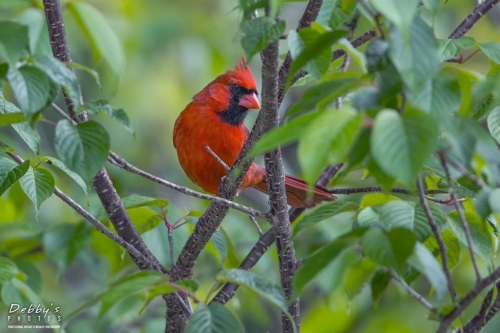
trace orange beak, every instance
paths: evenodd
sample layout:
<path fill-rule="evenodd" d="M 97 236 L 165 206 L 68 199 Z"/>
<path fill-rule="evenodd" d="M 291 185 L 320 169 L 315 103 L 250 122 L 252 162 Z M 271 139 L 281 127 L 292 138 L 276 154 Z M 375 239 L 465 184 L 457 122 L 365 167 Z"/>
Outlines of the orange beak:
<path fill-rule="evenodd" d="M 248 109 L 261 109 L 260 104 L 257 97 L 255 93 L 251 93 L 253 94 L 248 94 L 241 97 L 239 101 L 238 105 L 245 107 Z"/>

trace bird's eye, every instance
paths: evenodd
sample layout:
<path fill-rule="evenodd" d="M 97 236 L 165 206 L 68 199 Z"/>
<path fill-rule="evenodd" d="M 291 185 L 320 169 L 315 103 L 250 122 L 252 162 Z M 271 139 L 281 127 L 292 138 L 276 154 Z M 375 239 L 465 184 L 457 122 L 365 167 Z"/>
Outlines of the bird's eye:
<path fill-rule="evenodd" d="M 236 93 L 240 92 L 241 88 L 239 85 L 235 84 L 231 84 L 230 87 L 232 93 Z"/>

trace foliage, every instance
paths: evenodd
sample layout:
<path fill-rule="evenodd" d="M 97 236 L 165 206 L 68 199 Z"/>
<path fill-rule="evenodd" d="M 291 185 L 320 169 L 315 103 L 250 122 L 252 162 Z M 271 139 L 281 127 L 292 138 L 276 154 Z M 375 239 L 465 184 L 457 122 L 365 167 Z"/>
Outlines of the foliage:
<path fill-rule="evenodd" d="M 491 24 L 482 21 L 470 35 L 443 38 L 441 30 L 452 31 L 459 21 L 445 25 L 458 10 L 464 18 L 469 14 L 462 4 L 439 1 L 341 0 L 324 0 L 316 21 L 301 30 L 265 15 L 267 4 L 271 13 L 304 7 L 291 1 L 239 1 L 238 10 L 224 17 L 232 7 L 220 4 L 208 11 L 197 9 L 187 14 L 183 3 L 143 4 L 115 0 L 106 4 L 68 0 L 63 9 L 75 21 L 69 24 L 68 35 L 76 63 L 66 64 L 51 56 L 44 14 L 38 2 L 0 0 L 0 269 L 0 311 L 8 311 L 11 303 L 61 306 L 63 329 L 68 332 L 90 331 L 103 332 L 140 326 L 143 332 L 163 331 L 165 309 L 160 296 L 177 292 L 188 295 L 196 306 L 186 326 L 186 332 L 236 332 L 275 331 L 280 311 L 289 317 L 288 302 L 279 283 L 276 250 L 272 248 L 252 272 L 236 268 L 259 237 L 243 213 L 231 213 L 223 226 L 213 234 L 198 263 L 193 278 L 173 283 L 163 274 L 149 270 L 137 272 L 126 251 L 53 196 L 56 187 L 61 188 L 112 231 L 116 232 L 92 188 L 92 180 L 110 158 L 110 148 L 118 151 L 139 166 L 180 183 L 190 184 L 181 176 L 170 142 L 172 122 L 191 96 L 244 52 L 249 62 L 271 43 L 286 37 L 290 54 L 289 75 L 281 83 L 285 95 L 282 126 L 263 135 L 249 154 L 256 157 L 281 145 L 286 159 L 291 145 L 303 178 L 312 185 L 330 164 L 344 164 L 329 185 L 343 197 L 303 214 L 292 228 L 295 249 L 303 264 L 294 277 L 294 296 L 300 297 L 307 310 L 302 315 L 302 332 L 419 332 L 436 330 L 443 318 L 459 304 L 449 292 L 448 271 L 459 301 L 475 286 L 476 272 L 485 277 L 498 269 L 498 225 L 500 217 L 500 42 Z M 151 185 L 116 170 L 110 173 L 135 228 L 166 269 L 173 265 L 200 214 L 192 211 L 206 208 L 203 202 L 187 201 L 177 193 L 160 192 Z M 228 306 L 209 301 L 223 283 L 233 283 L 242 287 Z M 378 36 L 359 49 L 353 46 L 348 24 L 357 21 L 356 33 L 375 28 Z M 93 118 L 80 124 L 54 111 L 67 98 L 77 111 Z M 407 294 L 409 285 L 428 301 L 436 315 L 421 323 L 428 310 Z M 452 325 L 465 325 L 475 313 L 469 307 Z M 106 15 L 123 6 L 119 22 L 108 22 Z M 262 208 L 259 200 L 243 194 L 243 203 Z M 127 24 L 132 37 L 116 34 L 120 25 Z M 341 188 L 363 187 L 369 189 L 356 195 Z M 229 44 L 238 30 L 241 49 Z M 352 62 L 333 56 L 341 49 Z M 214 24 L 214 32 L 199 23 L 208 21 Z M 483 332 L 495 332 L 493 320 Z M 181 22 L 182 15 L 189 15 L 189 25 Z M 0 327 L 6 326 L 6 316 L 1 315 Z"/>

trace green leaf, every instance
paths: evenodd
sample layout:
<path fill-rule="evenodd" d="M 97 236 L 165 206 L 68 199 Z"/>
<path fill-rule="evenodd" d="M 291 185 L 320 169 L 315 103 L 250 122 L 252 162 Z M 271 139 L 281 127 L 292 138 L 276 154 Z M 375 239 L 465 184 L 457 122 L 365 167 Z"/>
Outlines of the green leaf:
<path fill-rule="evenodd" d="M 440 0 L 424 0 L 422 1 L 425 7 L 433 14 L 435 14 L 439 8 L 440 2 Z"/>
<path fill-rule="evenodd" d="M 17 69 L 11 69 L 8 74 L 7 78 L 14 94 L 20 106 L 22 111 L 30 120 L 37 113 L 43 110 L 52 100 L 54 96 L 51 91 L 51 85 L 47 76 L 42 71 L 35 67 L 28 65 L 26 65 Z"/>
<path fill-rule="evenodd" d="M 476 42 L 474 38 L 470 36 L 463 36 L 457 39 L 438 39 L 439 51 L 441 56 L 441 60 L 444 61 L 455 58 L 461 51 L 467 49 L 471 48 L 475 46 Z"/>
<path fill-rule="evenodd" d="M 137 292 L 145 289 L 165 280 L 166 278 L 162 273 L 154 271 L 140 271 L 124 278 L 118 281 L 111 286 L 108 290 L 97 299 L 102 299 L 101 310 L 100 308 L 99 317 L 102 317 L 110 308 L 112 306 L 120 300 Z"/>
<path fill-rule="evenodd" d="M 373 274 L 376 269 L 377 269 L 378 265 L 369 259 L 363 257 L 359 262 L 347 269 L 345 273 L 343 278 L 343 282 L 344 288 L 350 300 L 354 299 L 361 291 L 364 286 L 368 281 Z"/>
<path fill-rule="evenodd" d="M 500 43 L 494 42 L 482 42 L 484 43 L 480 43 L 480 47 L 483 52 L 487 57 L 493 61 L 498 64 L 500 63 Z"/>
<path fill-rule="evenodd" d="M 159 296 L 176 292 L 176 289 L 169 285 L 168 285 L 163 284 L 152 287 L 147 293 L 147 299 L 145 303 L 141 309 L 139 313 L 141 316 L 155 298 Z"/>
<path fill-rule="evenodd" d="M 227 254 L 226 259 L 224 262 L 224 267 L 227 268 L 236 268 L 240 266 L 241 261 L 238 257 L 234 246 L 231 240 L 225 230 L 221 227 L 220 226 L 220 230 L 224 236 L 227 246 Z"/>
<path fill-rule="evenodd" d="M 52 55 L 51 45 L 50 44 L 46 20 L 44 12 L 38 8 L 28 8 L 22 11 L 14 17 L 14 20 L 28 27 L 29 46 L 29 50 L 31 55 L 39 54 Z"/>
<path fill-rule="evenodd" d="M 40 272 L 36 266 L 32 262 L 25 260 L 21 259 L 17 259 L 14 261 L 19 271 L 23 276 L 17 275 L 28 287 L 32 289 L 35 294 L 41 295 L 42 289 L 42 277 Z"/>
<path fill-rule="evenodd" d="M 20 179 L 20 183 L 21 187 L 28 197 L 33 203 L 37 212 L 40 207 L 40 205 L 52 195 L 54 191 L 55 183 L 54 177 L 52 175 L 49 171 L 41 168 L 35 168 L 30 167 L 24 176 Z"/>
<path fill-rule="evenodd" d="M 135 208 L 148 206 L 153 207 L 162 208 L 166 207 L 169 203 L 169 200 L 163 199 L 154 198 L 145 196 L 136 195 L 132 195 L 122 198 L 122 201 L 125 208 Z"/>
<path fill-rule="evenodd" d="M 10 146 L 3 143 L 4 144 L 0 144 L 0 151 L 2 152 L 9 153 L 13 153 L 15 152 L 14 148 Z"/>
<path fill-rule="evenodd" d="M 98 100 L 96 101 L 91 101 L 84 104 L 80 109 L 85 110 L 90 114 L 95 114 L 104 115 L 116 120 L 123 124 L 124 127 L 135 136 L 134 130 L 130 127 L 130 121 L 128 116 L 126 112 L 122 109 L 111 106 L 107 100 Z"/>
<path fill-rule="evenodd" d="M 386 270 L 378 270 L 373 276 L 371 283 L 372 298 L 374 305 L 375 310 L 378 306 L 379 301 L 387 287 L 391 279 L 390 272 Z"/>
<path fill-rule="evenodd" d="M 305 70 L 317 78 L 326 71 L 331 61 L 331 45 L 338 41 L 341 37 L 346 37 L 347 33 L 344 31 L 334 31 L 321 34 L 317 31 L 311 28 L 304 28 L 299 31 L 298 35 L 295 31 L 290 31 L 288 38 L 291 53 L 293 59 L 287 81 L 287 88 L 290 86 L 292 79 L 295 75 L 302 67 L 306 66 Z M 328 59 L 324 56 L 328 53 Z"/>
<path fill-rule="evenodd" d="M 301 137 L 311 121 L 320 115 L 320 112 L 314 112 L 312 113 L 304 114 L 279 127 L 268 132 L 259 139 L 250 152 L 248 156 L 255 156 L 271 150 L 277 147 L 292 143 Z"/>
<path fill-rule="evenodd" d="M 99 88 L 101 89 L 101 85 L 99 73 L 95 70 L 88 67 L 84 65 L 73 62 L 66 62 L 65 64 L 66 66 L 74 69 L 83 71 L 87 73 L 92 77 Z"/>
<path fill-rule="evenodd" d="M 77 79 L 75 75 L 64 63 L 53 57 L 49 56 L 39 55 L 33 59 L 35 65 L 38 69 L 42 71 L 55 83 L 61 86 L 73 103 L 76 106 L 80 105 L 80 88 Z"/>
<path fill-rule="evenodd" d="M 494 139 L 500 144 L 500 106 L 495 107 L 490 113 L 487 118 L 487 121 L 488 129 Z"/>
<path fill-rule="evenodd" d="M 219 230 L 215 232 L 211 236 L 210 240 L 221 257 L 221 265 L 223 265 L 227 257 L 228 251 L 228 247 L 226 242 L 226 238 L 225 238 L 223 233 Z"/>
<path fill-rule="evenodd" d="M 186 326 L 185 333 L 229 333 L 227 332 L 236 333 L 244 333 L 245 331 L 242 324 L 236 316 L 231 311 L 221 304 L 213 302 L 209 305 L 202 303 L 198 304 L 198 305 L 193 313 L 190 317 Z"/>
<path fill-rule="evenodd" d="M 149 208 L 144 207 L 135 208 L 127 209 L 127 212 L 130 218 L 138 233 L 142 234 L 153 229 L 159 225 L 162 221 L 157 212 Z"/>
<path fill-rule="evenodd" d="M 400 228 L 393 229 L 386 233 L 382 229 L 374 227 L 365 233 L 361 241 L 363 247 L 363 251 L 366 256 L 376 262 L 384 266 L 393 268 L 398 272 L 402 271 L 408 258 L 413 252 L 414 246 L 416 242 L 416 236 L 410 231 L 408 229 Z"/>
<path fill-rule="evenodd" d="M 500 216 L 500 189 L 499 188 L 493 189 L 489 195 L 488 201 L 492 211 L 496 214 Z"/>
<path fill-rule="evenodd" d="M 295 284 L 294 282 L 295 288 L 294 293 L 300 294 L 306 285 L 321 271 L 346 249 L 356 243 L 364 231 L 364 229 L 357 229 L 333 241 L 329 244 L 321 248 L 305 260 L 305 262 L 297 272 L 294 278 Z"/>
<path fill-rule="evenodd" d="M 356 220 L 357 224 L 361 227 L 370 227 L 375 225 L 379 225 L 379 215 L 377 211 L 371 207 L 366 207 L 365 209 L 361 210 L 357 216 Z"/>
<path fill-rule="evenodd" d="M 403 181 L 408 187 L 414 187 L 414 182 L 417 176 L 430 154 L 433 153 L 437 145 L 438 129 L 438 125 L 434 118 L 424 113 L 413 110 L 408 110 L 401 116 L 394 110 L 385 109 L 380 112 L 375 119 L 374 125 L 371 138 L 371 154 L 383 170 L 388 174 Z"/>
<path fill-rule="evenodd" d="M 448 228 L 441 233 L 441 237 L 446 247 L 446 256 L 448 259 L 448 266 L 451 270 L 457 265 L 460 260 L 460 243 L 453 233 L 452 233 Z M 439 247 L 436 237 L 432 236 L 426 239 L 424 244 L 432 253 L 438 260 L 441 265 L 443 261 Z"/>
<path fill-rule="evenodd" d="M 8 64 L 0 61 L 0 79 L 2 79 L 7 75 L 9 68 Z"/>
<path fill-rule="evenodd" d="M 312 120 L 303 133 L 299 142 L 298 155 L 300 166 L 305 179 L 309 184 L 313 184 L 326 165 L 338 163 L 342 161 L 355 137 L 358 129 L 361 123 L 361 115 L 349 106 L 345 106 L 337 110 L 327 110 L 313 120 Z"/>
<path fill-rule="evenodd" d="M 391 201 L 386 204 L 380 209 L 379 216 L 379 221 L 381 226 L 387 231 L 388 231 L 394 228 L 405 228 L 413 231 L 414 221 L 414 209 L 411 205 L 406 202 L 402 201 Z"/>
<path fill-rule="evenodd" d="M 425 246 L 418 242 L 416 242 L 414 250 L 414 254 L 409 258 L 408 262 L 410 266 L 414 268 L 425 276 L 434 288 L 439 299 L 442 301 L 447 291 L 447 281 L 443 270 L 440 265 L 436 259 L 432 254 Z"/>
<path fill-rule="evenodd" d="M 419 204 L 415 206 L 414 215 L 414 227 L 413 229 L 417 237 L 420 242 L 424 242 L 429 236 L 434 235 L 429 225 L 429 222 L 422 206 Z M 445 213 L 435 204 L 428 201 L 429 208 L 439 229 L 443 230 L 446 226 L 447 221 Z"/>
<path fill-rule="evenodd" d="M 331 17 L 333 12 L 336 7 L 338 0 L 324 0 L 322 4 L 316 20 L 319 23 L 325 26 L 328 26 Z"/>
<path fill-rule="evenodd" d="M 16 265 L 11 259 L 4 257 L 0 257 L 0 285 L 2 285 L 7 282 L 11 280 L 13 278 L 18 274 L 18 269 Z"/>
<path fill-rule="evenodd" d="M 361 201 L 359 209 L 360 209 L 360 211 L 368 207 L 384 205 L 392 201 L 397 201 L 402 200 L 397 197 L 389 194 L 374 192 L 376 193 L 371 193 L 364 196 Z"/>
<path fill-rule="evenodd" d="M 458 111 L 461 102 L 460 89 L 459 85 L 454 77 L 446 75 L 437 75 L 432 81 L 428 81 L 424 84 L 419 92 L 413 100 L 412 95 L 409 96 L 410 102 L 413 106 L 417 107 L 421 110 L 434 115 L 441 119 L 451 116 L 454 113 Z"/>
<path fill-rule="evenodd" d="M 358 133 L 355 142 L 351 146 L 350 150 L 348 153 L 348 168 L 353 168 L 362 162 L 369 153 L 370 149 L 369 145 L 370 141 L 371 129 L 362 128 Z"/>
<path fill-rule="evenodd" d="M 50 259 L 54 260 L 59 268 L 59 273 L 63 273 L 81 250 L 82 250 L 91 242 L 90 234 L 90 230 L 85 223 L 81 223 L 77 224 L 63 223 L 55 226 L 46 231 L 43 236 L 43 247 Z"/>
<path fill-rule="evenodd" d="M 438 46 L 432 30 L 418 15 L 414 20 L 411 29 L 410 38 L 409 42 L 404 37 L 401 32 L 394 28 L 389 29 L 390 39 L 390 44 L 389 55 L 394 65 L 400 74 L 403 81 L 413 94 L 417 93 L 426 82 L 430 81 L 439 70 L 441 63 L 438 51 Z M 413 7 L 407 3 L 395 0 L 388 1 L 400 3 L 399 7 L 405 8 L 405 11 L 412 12 L 407 9 Z M 411 2 L 419 2 L 415 0 Z"/>
<path fill-rule="evenodd" d="M 349 211 L 355 211 L 358 207 L 356 203 L 347 201 L 337 201 L 320 206 L 319 208 L 308 214 L 303 217 L 295 226 L 293 230 L 293 235 L 294 237 L 303 230 L 316 224 L 326 219 L 341 213 Z"/>
<path fill-rule="evenodd" d="M 192 279 L 186 279 L 174 282 L 175 284 L 192 293 L 195 293 L 199 288 L 199 284 L 196 280 Z"/>
<path fill-rule="evenodd" d="M 297 103 L 293 104 L 287 112 L 287 118 L 300 112 L 308 110 L 316 106 L 321 110 L 328 106 L 328 104 L 335 100 L 337 98 L 360 86 L 361 82 L 358 75 L 354 75 L 351 73 L 335 73 L 332 79 L 322 82 L 306 91 L 301 99 Z"/>
<path fill-rule="evenodd" d="M 30 126 L 28 122 L 20 124 L 13 124 L 12 126 L 14 129 L 26 143 L 33 152 L 38 155 L 39 153 L 41 140 L 40 136 L 36 130 Z M 16 113 L 22 112 L 19 108 L 13 104 L 5 100 L 1 87 L 0 88 L 0 109 L 7 114 Z"/>
<path fill-rule="evenodd" d="M 256 54 L 273 42 L 279 39 L 283 34 L 286 25 L 285 21 L 281 21 L 277 22 L 273 19 L 269 17 L 260 17 L 245 22 L 241 29 L 242 36 L 241 43 L 244 50 L 249 61 Z"/>
<path fill-rule="evenodd" d="M 125 54 L 122 46 L 116 34 L 108 23 L 110 21 L 96 9 L 87 3 L 81 2 L 68 2 L 67 8 L 90 43 L 92 48 L 95 62 L 103 59 L 116 77 L 120 77 L 125 67 Z"/>
<path fill-rule="evenodd" d="M 9 126 L 13 124 L 19 123 L 26 122 L 26 118 L 25 117 L 22 113 L 11 113 L 9 114 L 0 114 L 0 127 L 5 126 Z"/>
<path fill-rule="evenodd" d="M 372 0 L 371 2 L 376 9 L 385 17 L 395 25 L 399 30 L 403 36 L 407 36 L 410 32 L 410 29 L 415 15 L 417 10 L 418 0 L 407 0 L 403 2 L 396 0 Z"/>
<path fill-rule="evenodd" d="M 369 41 L 366 51 L 367 64 L 368 72 L 370 73 L 383 70 L 387 67 L 389 62 L 388 59 L 389 43 L 384 39 L 378 38 L 374 38 L 370 43 Z"/>
<path fill-rule="evenodd" d="M 14 67 L 28 43 L 28 31 L 27 27 L 18 23 L 13 22 L 9 21 L 0 21 L 0 57 L 4 58 L 10 65 L 10 66 Z"/>
<path fill-rule="evenodd" d="M 465 211 L 464 214 L 469 227 L 472 240 L 472 244 L 474 252 L 481 257 L 486 265 L 491 266 L 491 260 L 493 253 L 493 234 L 490 228 L 491 228 L 487 223 L 472 212 Z M 455 211 L 448 214 L 450 228 L 452 231 L 463 245 L 468 246 L 463 226 L 457 211 Z"/>
<path fill-rule="evenodd" d="M 10 187 L 16 182 L 24 176 L 30 167 L 29 160 L 27 160 L 21 164 L 18 164 L 10 159 L 5 157 L 0 157 L 0 196 Z"/>
<path fill-rule="evenodd" d="M 46 162 L 51 165 L 53 165 L 57 167 L 64 172 L 71 178 L 82 188 L 86 195 L 88 194 L 88 189 L 87 185 L 83 179 L 76 173 L 67 168 L 67 166 L 61 161 L 53 157 L 47 156 L 41 156 L 39 161 Z"/>
<path fill-rule="evenodd" d="M 93 178 L 106 162 L 110 145 L 110 140 L 109 135 L 102 125 L 96 122 L 92 121 L 81 123 L 75 126 L 68 120 L 62 120 L 57 123 L 55 134 L 55 147 L 58 154 L 65 165 L 70 169 L 76 172 L 86 180 Z"/>
<path fill-rule="evenodd" d="M 356 49 L 347 39 L 343 38 L 336 42 L 338 46 L 348 54 L 350 55 L 352 59 L 356 62 L 361 69 L 363 73 L 367 73 L 367 60 L 364 54 Z"/>
<path fill-rule="evenodd" d="M 329 21 L 327 25 L 334 30 L 342 26 L 343 23 L 350 19 L 356 10 L 356 8 L 358 1 L 356 0 L 338 0 L 340 1 L 333 1 L 336 2 L 335 7 L 332 11 L 330 15 Z"/>
<path fill-rule="evenodd" d="M 234 283 L 245 287 L 255 292 L 281 309 L 282 311 L 287 312 L 287 300 L 285 294 L 280 286 L 264 277 L 249 271 L 238 269 L 227 269 L 219 272 L 216 277 L 217 281 Z"/>

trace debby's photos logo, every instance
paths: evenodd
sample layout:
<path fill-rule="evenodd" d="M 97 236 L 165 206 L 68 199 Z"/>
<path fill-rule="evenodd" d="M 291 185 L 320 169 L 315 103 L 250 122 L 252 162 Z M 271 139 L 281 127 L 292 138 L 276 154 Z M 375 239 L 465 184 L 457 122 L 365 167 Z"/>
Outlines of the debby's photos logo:
<path fill-rule="evenodd" d="M 38 328 L 42 329 L 49 328 L 60 328 L 62 317 L 60 313 L 60 307 L 51 303 L 49 307 L 46 307 L 41 304 L 31 304 L 28 306 L 23 306 L 16 303 L 12 303 L 9 308 L 7 319 L 7 329 L 30 328 Z"/>

